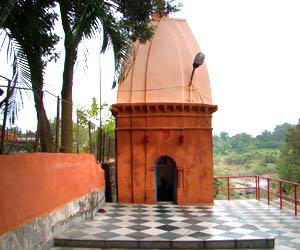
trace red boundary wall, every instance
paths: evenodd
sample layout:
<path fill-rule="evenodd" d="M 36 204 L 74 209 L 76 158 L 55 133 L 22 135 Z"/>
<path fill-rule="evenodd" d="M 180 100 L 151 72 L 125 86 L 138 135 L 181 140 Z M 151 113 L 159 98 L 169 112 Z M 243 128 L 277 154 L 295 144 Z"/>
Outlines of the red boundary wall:
<path fill-rule="evenodd" d="M 83 196 L 91 192 L 105 187 L 104 174 L 100 164 L 97 164 L 94 156 L 89 154 L 37 153 L 32 154 L 0 155 L 0 235 L 37 218 L 47 214 L 62 207 L 67 203 Z"/>

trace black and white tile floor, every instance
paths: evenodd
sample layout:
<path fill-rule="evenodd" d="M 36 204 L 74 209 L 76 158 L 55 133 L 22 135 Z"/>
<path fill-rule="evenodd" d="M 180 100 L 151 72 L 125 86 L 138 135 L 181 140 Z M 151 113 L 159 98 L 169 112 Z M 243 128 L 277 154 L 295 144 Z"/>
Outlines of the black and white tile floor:
<path fill-rule="evenodd" d="M 273 206 L 269 206 L 263 201 L 259 202 L 255 200 L 234 200 L 230 201 L 216 200 L 214 206 L 181 206 L 169 204 L 161 205 L 151 205 L 119 204 L 107 203 L 105 208 L 106 212 L 97 214 L 94 220 L 84 222 L 56 236 L 55 241 L 56 246 L 55 250 L 61 250 L 64 246 L 75 247 L 82 247 L 146 249 L 179 248 L 185 249 L 192 248 L 228 249 L 233 248 L 269 248 L 273 246 L 275 237 L 275 249 L 300 249 L 300 226 L 298 217 L 293 215 L 293 211 L 280 210 Z"/>

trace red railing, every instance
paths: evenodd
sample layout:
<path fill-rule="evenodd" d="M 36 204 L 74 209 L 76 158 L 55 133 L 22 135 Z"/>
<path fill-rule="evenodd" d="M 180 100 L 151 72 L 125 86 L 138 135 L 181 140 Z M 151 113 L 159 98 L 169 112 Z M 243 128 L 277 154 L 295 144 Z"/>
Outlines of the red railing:
<path fill-rule="evenodd" d="M 246 176 L 215 176 L 214 178 L 215 180 L 226 179 L 226 184 L 221 187 L 215 187 L 215 191 L 227 191 L 227 199 L 230 200 L 231 196 L 231 191 L 243 190 L 247 193 L 255 192 L 256 199 L 259 200 L 261 199 L 261 193 L 266 191 L 268 206 L 270 203 L 272 195 L 278 197 L 279 197 L 279 201 L 280 209 L 284 208 L 283 207 L 283 201 L 286 201 L 292 203 L 294 207 L 294 214 L 297 215 L 298 211 L 298 205 L 299 201 L 298 194 L 298 189 L 300 186 L 300 184 L 298 183 L 277 179 L 264 176 L 250 175 Z M 251 184 L 251 185 L 236 183 L 238 182 L 232 183 L 231 180 L 233 179 L 247 179 Z M 291 189 L 288 193 L 286 189 Z"/>

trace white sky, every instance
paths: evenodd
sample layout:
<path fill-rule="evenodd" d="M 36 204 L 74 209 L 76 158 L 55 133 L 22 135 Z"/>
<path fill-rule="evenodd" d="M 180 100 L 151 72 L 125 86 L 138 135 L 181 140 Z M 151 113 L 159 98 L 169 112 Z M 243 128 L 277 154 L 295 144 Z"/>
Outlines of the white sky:
<path fill-rule="evenodd" d="M 202 51 L 206 56 L 206 63 L 210 77 L 213 99 L 213 103 L 218 105 L 218 110 L 213 116 L 213 134 L 219 134 L 222 130 L 232 135 L 244 132 L 255 136 L 265 130 L 272 131 L 275 126 L 286 122 L 296 124 L 300 116 L 300 17 L 299 13 L 300 5 L 300 0 L 183 0 L 184 8 L 174 16 L 186 19 L 194 34 Z M 94 95 L 99 101 L 99 50 L 95 42 L 89 42 L 88 49 L 87 68 L 84 62 L 76 66 L 73 97 L 75 105 L 89 106 Z M 116 91 L 111 91 L 113 71 L 113 60 L 110 54 L 101 57 L 102 101 L 106 101 L 111 104 L 116 102 Z M 45 78 L 46 83 L 45 89 L 56 95 L 60 94 L 61 87 L 63 64 L 62 60 L 49 66 Z M 35 129 L 35 112 L 32 100 L 22 112 L 18 124 L 23 129 Z M 56 101 L 54 97 L 46 94 L 45 103 L 49 117 L 54 117 L 56 110 Z M 5 75 L 0 67 L 0 75 Z"/>

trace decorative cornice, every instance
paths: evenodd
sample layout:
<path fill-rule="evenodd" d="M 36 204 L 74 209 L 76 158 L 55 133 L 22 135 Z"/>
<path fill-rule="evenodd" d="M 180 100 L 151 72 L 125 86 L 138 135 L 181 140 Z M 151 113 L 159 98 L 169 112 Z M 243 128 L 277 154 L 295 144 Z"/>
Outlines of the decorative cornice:
<path fill-rule="evenodd" d="M 166 113 L 192 113 L 211 114 L 217 111 L 218 107 L 217 105 L 206 104 L 192 103 L 120 103 L 112 105 L 111 111 L 114 116 L 116 116 L 119 114 L 150 114 L 161 113 L 159 114 Z"/>

